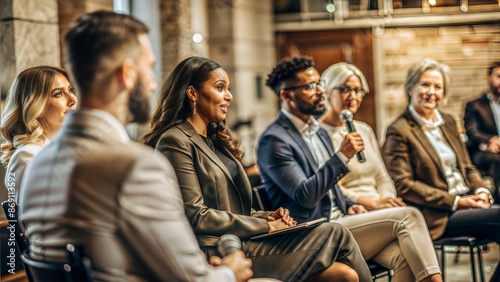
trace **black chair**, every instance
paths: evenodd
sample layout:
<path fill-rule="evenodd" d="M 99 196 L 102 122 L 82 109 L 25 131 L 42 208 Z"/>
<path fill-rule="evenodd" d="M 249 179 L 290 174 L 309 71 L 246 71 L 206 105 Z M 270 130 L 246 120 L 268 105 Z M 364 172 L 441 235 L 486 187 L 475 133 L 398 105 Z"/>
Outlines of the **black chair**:
<path fill-rule="evenodd" d="M 28 250 L 29 246 L 27 239 L 25 238 L 18 222 L 18 206 L 16 202 L 7 200 L 2 202 L 2 207 L 4 211 L 8 221 L 10 225 L 14 225 L 15 234 L 15 238 L 16 244 L 20 254 L 21 254 Z"/>
<path fill-rule="evenodd" d="M 260 185 L 252 187 L 253 193 L 253 201 L 257 206 L 259 210 L 263 210 L 268 211 L 272 210 L 270 202 L 264 187 L 264 185 Z"/>
<path fill-rule="evenodd" d="M 465 252 L 469 252 L 470 256 L 471 269 L 472 281 L 477 282 L 476 265 L 476 260 L 475 256 L 477 253 L 477 258 L 479 266 L 480 281 L 482 282 L 485 281 L 484 275 L 482 253 L 486 249 L 488 244 L 494 242 L 491 240 L 477 240 L 475 237 L 463 236 L 461 237 L 455 237 L 441 238 L 434 241 L 433 243 L 436 250 L 441 252 L 440 259 L 443 280 L 446 281 L 445 276 L 445 254 L 448 253 L 446 247 L 456 247 L 456 251 L 452 252 L 457 254 Z M 461 249 L 464 247 L 468 247 L 466 251 Z"/>
<path fill-rule="evenodd" d="M 28 278 L 30 282 L 48 281 L 75 282 L 89 282 L 93 281 L 90 260 L 86 257 L 81 256 L 81 249 L 79 246 L 78 248 L 71 244 L 66 245 L 67 255 L 67 261 L 64 263 L 58 263 L 34 260 L 30 258 L 27 252 L 22 254 L 21 258 L 28 274 Z"/>
<path fill-rule="evenodd" d="M 384 267 L 376 263 L 371 261 L 367 261 L 367 264 L 369 268 L 371 274 L 374 281 L 380 278 L 386 277 L 387 276 L 388 277 L 388 281 L 391 281 L 392 277 L 392 273 L 391 270 Z"/>

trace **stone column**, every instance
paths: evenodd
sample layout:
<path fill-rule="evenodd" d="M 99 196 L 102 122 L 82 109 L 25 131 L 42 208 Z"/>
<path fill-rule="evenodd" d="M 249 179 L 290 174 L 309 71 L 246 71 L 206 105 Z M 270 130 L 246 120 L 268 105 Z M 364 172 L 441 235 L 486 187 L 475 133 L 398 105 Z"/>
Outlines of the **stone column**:
<path fill-rule="evenodd" d="M 69 29 L 74 21 L 83 14 L 89 12 L 100 10 L 113 10 L 113 0 L 57 0 L 58 4 L 59 30 L 60 39 L 61 59 L 61 64 L 64 65 L 63 59 L 64 45 L 64 37 L 66 33 Z"/>
<path fill-rule="evenodd" d="M 228 125 L 234 127 L 239 124 L 244 124 L 250 122 L 250 126 L 241 126 L 236 132 L 242 148 L 245 152 L 242 162 L 245 166 L 250 165 L 256 162 L 256 146 L 258 138 L 262 132 L 275 117 L 279 106 L 277 97 L 270 89 L 265 86 L 265 81 L 268 73 L 272 70 L 276 61 L 275 52 L 273 18 L 273 1 L 219 0 L 208 0 L 209 10 L 209 32 L 207 36 L 210 48 L 209 57 L 219 63 L 228 74 L 231 84 L 233 99 L 229 113 L 226 119 Z"/>
<path fill-rule="evenodd" d="M 193 53 L 193 47 L 191 23 L 191 9 L 189 0 L 160 0 L 161 26 L 162 50 L 162 63 L 163 73 L 161 79 L 162 83 L 166 79 L 175 66 L 182 60 L 192 55 Z"/>
<path fill-rule="evenodd" d="M 56 66 L 60 66 L 60 55 L 59 38 L 57 0 L 0 0 L 0 28 L 1 32 L 0 73 L 1 96 L 4 98 L 12 81 L 19 72 L 29 67 L 45 64 Z"/>

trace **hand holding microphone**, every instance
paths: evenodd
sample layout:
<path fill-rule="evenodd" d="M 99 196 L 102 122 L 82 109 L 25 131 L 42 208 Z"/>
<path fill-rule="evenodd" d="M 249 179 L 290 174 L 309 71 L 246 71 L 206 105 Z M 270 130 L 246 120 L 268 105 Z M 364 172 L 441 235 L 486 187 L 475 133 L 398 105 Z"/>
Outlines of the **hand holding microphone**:
<path fill-rule="evenodd" d="M 225 234 L 221 236 L 217 242 L 217 250 L 219 254 L 221 257 L 225 257 L 239 250 L 241 250 L 241 243 L 240 239 L 236 235 L 230 234 Z"/>
<path fill-rule="evenodd" d="M 357 133 L 353 122 L 353 114 L 349 109 L 345 109 L 341 111 L 340 116 L 341 120 L 346 124 L 347 130 L 350 133 L 355 133 L 357 134 L 347 134 L 346 139 L 342 145 L 341 151 L 348 157 L 352 156 L 352 155 L 344 153 L 343 149 L 348 150 L 351 148 L 356 151 L 358 162 L 362 163 L 366 161 L 365 156 L 363 152 L 364 146 L 361 136 Z"/>
<path fill-rule="evenodd" d="M 250 259 L 246 258 L 245 254 L 241 250 L 241 243 L 240 239 L 236 236 L 232 234 L 226 234 L 221 236 L 217 243 L 217 250 L 222 258 L 214 257 L 210 257 L 210 264 L 214 266 L 224 265 L 230 268 L 234 273 L 238 282 L 248 281 L 253 275 L 253 271 L 251 270 L 252 262 Z"/>

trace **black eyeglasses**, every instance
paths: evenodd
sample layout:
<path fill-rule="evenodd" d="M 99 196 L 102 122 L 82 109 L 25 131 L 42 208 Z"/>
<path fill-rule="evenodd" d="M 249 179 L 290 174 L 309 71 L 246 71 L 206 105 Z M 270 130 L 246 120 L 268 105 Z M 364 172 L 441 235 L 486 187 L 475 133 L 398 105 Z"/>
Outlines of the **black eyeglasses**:
<path fill-rule="evenodd" d="M 325 80 L 320 80 L 316 82 L 315 81 L 311 82 L 308 83 L 303 85 L 293 86 L 282 88 L 284 90 L 291 90 L 295 89 L 304 88 L 308 91 L 310 92 L 317 91 L 317 87 L 320 86 L 324 89 L 325 85 Z"/>
<path fill-rule="evenodd" d="M 355 93 L 356 97 L 360 98 L 364 98 L 365 94 L 366 96 L 366 91 L 360 87 L 352 88 L 346 86 L 342 87 L 339 87 L 341 86 L 333 88 L 339 91 L 342 97 L 346 97 L 350 95 L 353 91 Z"/>

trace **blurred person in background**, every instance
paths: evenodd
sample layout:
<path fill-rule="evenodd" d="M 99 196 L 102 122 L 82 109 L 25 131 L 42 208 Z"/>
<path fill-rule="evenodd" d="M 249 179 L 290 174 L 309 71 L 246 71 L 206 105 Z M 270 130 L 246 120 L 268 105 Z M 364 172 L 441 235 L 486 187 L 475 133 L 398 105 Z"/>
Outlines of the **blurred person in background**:
<path fill-rule="evenodd" d="M 500 201 L 500 106 L 500 61 L 495 61 L 488 67 L 486 81 L 488 85 L 488 89 L 481 97 L 466 104 L 464 116 L 464 124 L 468 140 L 467 144 L 472 162 L 480 169 L 493 178 L 494 186 L 493 195 L 496 202 Z"/>

